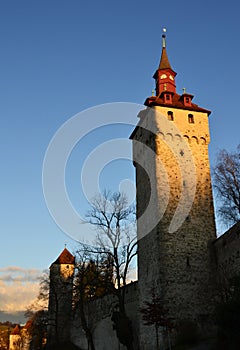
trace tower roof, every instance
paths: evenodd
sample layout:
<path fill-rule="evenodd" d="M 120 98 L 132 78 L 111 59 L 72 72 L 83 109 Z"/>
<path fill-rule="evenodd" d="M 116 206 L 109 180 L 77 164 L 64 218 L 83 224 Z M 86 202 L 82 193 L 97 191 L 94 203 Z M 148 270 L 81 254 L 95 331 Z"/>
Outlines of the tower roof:
<path fill-rule="evenodd" d="M 65 247 L 64 250 L 62 252 L 53 264 L 74 264 L 75 262 L 75 258 Z"/>
<path fill-rule="evenodd" d="M 146 99 L 144 103 L 145 105 L 149 107 L 158 106 L 165 106 L 171 108 L 171 107 L 175 108 L 182 109 L 199 112 L 203 112 L 208 114 L 209 116 L 211 113 L 211 111 L 207 109 L 198 106 L 198 105 L 191 102 L 191 105 L 184 105 L 184 103 L 181 95 L 174 93 L 172 97 L 172 102 L 170 103 L 166 103 L 163 96 L 152 96 Z"/>
<path fill-rule="evenodd" d="M 172 70 L 168 57 L 166 49 L 166 37 L 164 33 L 162 36 L 162 52 L 160 61 L 158 69 L 170 69 Z"/>
<path fill-rule="evenodd" d="M 164 33 L 162 36 L 162 50 L 160 62 L 158 67 L 156 71 L 153 76 L 155 80 L 156 84 L 156 96 L 152 95 L 146 99 L 144 104 L 149 107 L 156 106 L 163 106 L 189 110 L 200 112 L 208 113 L 208 116 L 211 112 L 208 110 L 200 107 L 196 104 L 192 103 L 193 95 L 188 93 L 183 89 L 184 91 L 182 95 L 177 94 L 175 80 L 177 73 L 173 70 L 169 61 L 166 49 L 166 36 Z M 165 27 L 162 31 L 166 32 Z"/>
<path fill-rule="evenodd" d="M 169 61 L 166 49 L 166 36 L 164 33 L 162 36 L 162 50 L 160 62 L 158 67 L 153 77 L 155 79 L 156 83 L 156 95 L 159 96 L 164 91 L 169 91 L 175 93 L 176 93 L 175 77 L 177 74 L 172 68 Z"/>
<path fill-rule="evenodd" d="M 18 324 L 17 324 L 14 328 L 11 333 L 13 335 L 19 335 L 20 333 L 20 328 Z"/>

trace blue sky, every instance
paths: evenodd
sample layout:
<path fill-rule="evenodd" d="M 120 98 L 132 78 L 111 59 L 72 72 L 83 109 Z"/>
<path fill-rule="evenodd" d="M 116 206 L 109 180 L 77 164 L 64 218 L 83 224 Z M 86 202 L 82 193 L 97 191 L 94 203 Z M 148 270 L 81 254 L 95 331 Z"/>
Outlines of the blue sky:
<path fill-rule="evenodd" d="M 205 108 L 212 110 L 210 118 L 211 141 L 210 150 L 210 160 L 213 165 L 217 150 L 223 147 L 233 151 L 239 142 L 239 91 L 240 71 L 239 67 L 240 57 L 239 39 L 240 33 L 239 17 L 240 7 L 239 2 L 231 0 L 227 2 L 209 1 L 194 2 L 190 1 L 125 1 L 117 2 L 104 0 L 87 2 L 73 0 L 11 1 L 0 1 L 0 70 L 1 156 L 2 164 L 0 176 L 1 190 L 1 213 L 0 228 L 1 234 L 0 257 L 0 267 L 19 266 L 23 269 L 42 269 L 47 268 L 68 242 L 69 249 L 74 249 L 77 245 L 60 230 L 52 219 L 45 204 L 42 188 L 42 166 L 45 152 L 52 137 L 59 127 L 78 112 L 103 103 L 122 102 L 144 103 L 145 98 L 149 96 L 154 86 L 153 74 L 158 65 L 161 52 L 161 36 L 163 27 L 167 27 L 167 51 L 173 69 L 178 73 L 176 80 L 178 93 L 184 87 L 191 93 L 195 95 L 194 102 Z M 122 168 L 124 176 L 133 177 L 133 169 L 130 162 L 117 164 L 115 174 Z M 119 131 L 121 137 L 128 137 L 131 131 L 128 127 Z M 73 173 L 70 191 L 74 192 L 75 177 Z M 85 146 L 91 144 L 90 137 Z"/>

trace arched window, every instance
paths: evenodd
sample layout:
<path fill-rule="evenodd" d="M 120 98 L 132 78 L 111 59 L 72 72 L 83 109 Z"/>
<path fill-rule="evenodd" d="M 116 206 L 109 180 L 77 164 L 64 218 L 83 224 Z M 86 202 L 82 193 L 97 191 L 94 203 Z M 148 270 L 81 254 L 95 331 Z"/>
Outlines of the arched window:
<path fill-rule="evenodd" d="M 188 114 L 188 122 L 192 124 L 193 122 L 194 124 L 194 116 L 192 114 Z"/>

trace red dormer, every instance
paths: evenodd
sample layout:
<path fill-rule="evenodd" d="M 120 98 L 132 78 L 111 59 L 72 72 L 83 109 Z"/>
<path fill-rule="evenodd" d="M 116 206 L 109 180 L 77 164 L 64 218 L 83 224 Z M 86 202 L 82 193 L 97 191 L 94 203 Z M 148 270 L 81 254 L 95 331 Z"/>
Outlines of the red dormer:
<path fill-rule="evenodd" d="M 160 97 L 162 97 L 165 104 L 172 104 L 173 100 L 173 98 L 174 92 L 165 90 L 166 91 L 163 91 L 160 95 Z"/>
<path fill-rule="evenodd" d="M 167 91 L 167 92 L 176 93 L 175 77 L 177 73 L 173 71 L 169 62 L 166 50 L 166 37 L 164 33 L 162 36 L 162 52 L 160 61 L 159 66 L 153 77 L 156 81 L 156 96 L 160 96 L 162 92 Z"/>
<path fill-rule="evenodd" d="M 186 93 L 186 89 L 185 88 L 183 89 L 184 91 L 180 99 L 183 101 L 184 106 L 189 107 L 193 106 L 192 105 L 192 100 L 194 96 L 192 94 Z"/>

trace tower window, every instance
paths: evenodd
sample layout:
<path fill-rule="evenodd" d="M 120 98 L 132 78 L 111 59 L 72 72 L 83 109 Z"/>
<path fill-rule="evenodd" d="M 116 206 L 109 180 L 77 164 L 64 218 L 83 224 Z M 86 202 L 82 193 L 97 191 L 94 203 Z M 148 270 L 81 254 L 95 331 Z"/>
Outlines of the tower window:
<path fill-rule="evenodd" d="M 192 124 L 193 122 L 194 124 L 194 116 L 192 114 L 188 114 L 188 122 Z"/>
<path fill-rule="evenodd" d="M 168 120 L 173 121 L 174 120 L 173 113 L 172 111 L 168 111 L 167 113 L 168 117 Z"/>
<path fill-rule="evenodd" d="M 166 103 L 171 104 L 172 102 L 172 95 L 169 93 L 164 93 L 164 103 Z"/>

